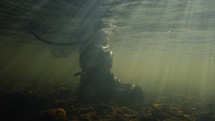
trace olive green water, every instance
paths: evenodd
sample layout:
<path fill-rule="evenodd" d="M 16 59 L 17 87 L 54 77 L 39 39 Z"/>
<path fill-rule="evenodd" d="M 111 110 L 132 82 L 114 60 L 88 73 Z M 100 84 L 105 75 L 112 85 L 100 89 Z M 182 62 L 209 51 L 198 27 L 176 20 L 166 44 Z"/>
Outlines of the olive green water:
<path fill-rule="evenodd" d="M 215 1 L 211 0 L 140 0 L 136 1 L 129 1 L 113 6 L 110 10 L 110 16 L 104 18 L 104 22 L 109 23 L 111 27 L 112 34 L 110 34 L 110 47 L 114 55 L 112 72 L 119 78 L 124 81 L 140 85 L 145 92 L 154 91 L 158 93 L 162 93 L 166 91 L 170 92 L 201 93 L 214 95 L 215 74 L 215 22 L 214 7 Z M 9 89 L 20 86 L 23 87 L 30 87 L 39 82 L 46 83 L 72 82 L 75 88 L 79 81 L 79 77 L 72 76 L 80 70 L 78 63 L 78 51 L 76 45 L 64 47 L 67 48 L 73 48 L 69 56 L 65 58 L 54 58 L 51 53 L 53 46 L 41 42 L 28 33 L 22 32 L 18 30 L 11 31 L 21 36 L 13 36 L 9 34 L 5 36 L 3 28 L 0 43 L 0 74 L 2 87 Z"/>
<path fill-rule="evenodd" d="M 125 15 L 123 19 L 119 18 L 119 25 L 121 19 L 123 26 L 118 28 L 120 35 L 114 38 L 120 42 L 115 43 L 111 41 L 115 56 L 114 57 L 114 66 L 113 71 L 123 80 L 130 81 L 143 86 L 143 89 L 151 89 L 155 87 L 155 89 L 161 92 L 167 88 L 169 91 L 178 90 L 194 91 L 206 93 L 214 93 L 215 65 L 214 55 L 215 50 L 214 35 L 215 17 L 213 14 L 215 9 L 213 7 L 215 1 L 208 0 L 204 1 L 200 0 L 162 0 L 158 1 L 143 1 L 136 4 L 125 7 L 122 4 L 122 7 L 133 9 Z"/>

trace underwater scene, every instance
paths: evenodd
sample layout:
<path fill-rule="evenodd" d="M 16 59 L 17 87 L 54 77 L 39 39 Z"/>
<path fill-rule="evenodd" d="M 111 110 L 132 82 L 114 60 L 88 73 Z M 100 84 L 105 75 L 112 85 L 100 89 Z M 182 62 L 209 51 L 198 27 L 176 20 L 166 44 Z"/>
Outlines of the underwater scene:
<path fill-rule="evenodd" d="M 0 117 L 0 121 L 215 121 L 215 6 L 215 0 L 0 0 L 0 106 L 1 110 Z"/>

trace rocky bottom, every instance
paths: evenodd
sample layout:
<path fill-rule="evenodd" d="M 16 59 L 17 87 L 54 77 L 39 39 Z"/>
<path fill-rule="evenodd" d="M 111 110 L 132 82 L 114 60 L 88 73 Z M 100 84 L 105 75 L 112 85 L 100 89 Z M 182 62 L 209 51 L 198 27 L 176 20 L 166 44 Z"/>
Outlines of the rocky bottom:
<path fill-rule="evenodd" d="M 124 105 L 120 106 L 115 104 L 107 104 L 101 101 L 101 102 L 94 104 L 88 104 L 80 103 L 77 99 L 77 91 L 70 88 L 69 89 L 69 85 L 65 86 L 59 85 L 57 86 L 41 87 L 38 89 L 34 89 L 26 88 L 21 91 L 15 90 L 17 91 L 4 92 L 0 93 L 0 109 L 1 107 L 0 120 L 3 121 L 68 121 L 215 121 L 215 104 L 212 98 L 206 97 L 204 95 L 196 94 L 185 94 L 183 93 L 179 94 L 169 93 L 159 94 L 152 91 L 145 92 L 145 100 L 140 104 Z"/>

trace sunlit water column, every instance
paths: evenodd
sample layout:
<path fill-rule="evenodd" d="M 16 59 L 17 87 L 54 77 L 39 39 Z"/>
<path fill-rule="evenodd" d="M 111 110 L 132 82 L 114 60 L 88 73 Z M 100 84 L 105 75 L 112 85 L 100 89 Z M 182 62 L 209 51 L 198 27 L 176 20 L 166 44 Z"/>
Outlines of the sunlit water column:
<path fill-rule="evenodd" d="M 120 34 L 115 36 L 115 41 L 111 41 L 111 46 L 115 55 L 113 71 L 118 75 L 120 75 L 123 80 L 130 81 L 134 81 L 144 86 L 144 89 L 152 91 L 157 90 L 164 93 L 166 89 L 170 92 L 176 90 L 186 92 L 213 92 L 214 78 L 214 39 L 214 7 L 213 9 L 214 2 L 210 0 L 202 1 L 204 0 L 164 0 L 154 1 L 146 0 L 144 1 L 133 1 L 128 4 L 122 4 L 112 9 L 115 13 L 126 13 L 108 19 L 111 21 L 115 22 L 118 27 Z"/>

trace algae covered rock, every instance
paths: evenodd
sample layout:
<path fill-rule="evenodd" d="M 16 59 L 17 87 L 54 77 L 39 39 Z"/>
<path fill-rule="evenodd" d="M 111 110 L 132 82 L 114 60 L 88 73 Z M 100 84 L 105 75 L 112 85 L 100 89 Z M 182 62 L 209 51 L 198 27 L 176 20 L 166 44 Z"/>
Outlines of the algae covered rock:
<path fill-rule="evenodd" d="M 61 108 L 56 108 L 52 109 L 49 109 L 40 111 L 39 113 L 38 120 L 45 121 L 66 121 L 66 113 L 65 109 Z"/>

